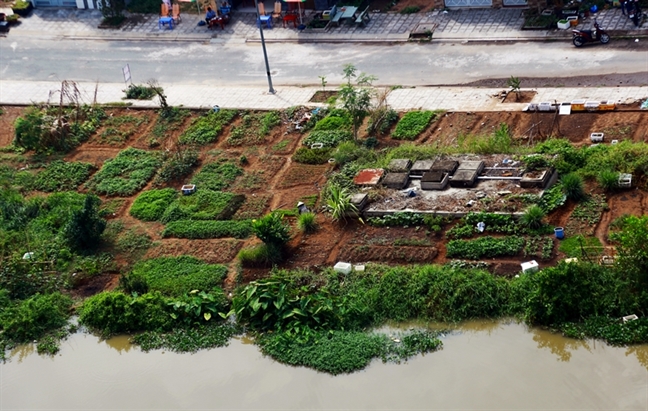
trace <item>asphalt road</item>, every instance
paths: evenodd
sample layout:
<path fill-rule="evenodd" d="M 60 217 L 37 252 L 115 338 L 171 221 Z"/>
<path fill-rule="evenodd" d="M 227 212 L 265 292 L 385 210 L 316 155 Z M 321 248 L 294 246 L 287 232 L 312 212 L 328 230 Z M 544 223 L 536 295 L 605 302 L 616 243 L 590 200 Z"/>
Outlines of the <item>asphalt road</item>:
<path fill-rule="evenodd" d="M 630 40 L 618 40 L 606 46 L 598 45 L 576 49 L 568 42 L 493 44 L 460 44 L 442 43 L 386 45 L 336 44 L 267 44 L 273 82 L 277 85 L 320 85 L 319 76 L 324 76 L 330 86 L 342 82 L 341 71 L 343 64 L 352 63 L 360 70 L 378 77 L 374 85 L 390 85 L 413 86 L 462 84 L 486 79 L 516 77 L 525 78 L 532 77 L 551 78 L 577 76 L 595 76 L 611 73 L 632 73 L 639 85 L 648 83 L 648 39 L 637 42 Z M 161 84 L 198 84 L 246 86 L 267 84 L 261 44 L 225 43 L 212 44 L 77 40 L 52 40 L 23 37 L 9 37 L 0 41 L 0 78 L 7 80 L 61 80 L 115 82 L 123 81 L 122 67 L 129 63 L 134 83 L 155 79 Z"/>

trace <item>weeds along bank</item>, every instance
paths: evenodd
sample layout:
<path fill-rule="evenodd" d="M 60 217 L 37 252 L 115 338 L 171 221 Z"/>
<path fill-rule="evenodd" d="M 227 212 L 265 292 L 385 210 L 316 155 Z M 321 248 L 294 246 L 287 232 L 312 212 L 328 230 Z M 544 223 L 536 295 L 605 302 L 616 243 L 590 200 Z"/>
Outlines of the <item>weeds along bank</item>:
<path fill-rule="evenodd" d="M 362 369 L 374 358 L 395 361 L 442 348 L 438 332 L 421 329 L 391 337 L 371 331 L 388 321 L 418 320 L 450 323 L 475 318 L 515 317 L 533 325 L 547 326 L 574 338 L 598 337 L 614 344 L 646 343 L 647 265 L 644 249 L 648 235 L 646 216 L 622 216 L 602 232 L 594 233 L 610 197 L 619 196 L 618 174 L 633 173 L 635 187 L 644 188 L 648 157 L 645 143 L 627 140 L 615 145 L 577 146 L 559 135 L 533 143 L 512 134 L 513 124 L 499 124 L 486 134 L 464 134 L 450 144 L 420 139 L 441 121 L 443 113 L 418 110 L 401 115 L 386 107 L 342 104 L 314 110 L 296 107 L 279 113 L 225 110 L 198 113 L 166 106 L 152 113 L 98 107 L 28 108 L 14 124 L 14 141 L 0 152 L 0 329 L 3 348 L 37 340 L 39 353 L 56 353 L 59 341 L 75 329 L 68 319 L 75 314 L 85 329 L 103 336 L 127 333 L 145 350 L 162 348 L 185 352 L 225 345 L 232 335 L 250 332 L 264 353 L 288 364 L 308 366 L 334 374 Z M 364 220 L 364 226 L 387 234 L 409 226 L 407 234 L 377 247 L 427 249 L 442 242 L 448 264 L 395 266 L 368 264 L 366 271 L 342 275 L 329 270 L 283 270 L 320 232 L 341 232 L 354 210 L 349 196 L 358 190 L 352 179 L 361 168 L 386 168 L 393 159 L 418 160 L 463 153 L 502 154 L 525 165 L 528 170 L 552 167 L 561 174 L 560 182 L 542 195 L 507 196 L 506 201 L 520 205 L 520 220 L 488 212 L 472 213 L 457 222 L 408 212 Z M 503 278 L 478 268 L 495 259 L 522 258 L 540 258 L 548 268 L 516 278 Z M 617 248 L 615 265 L 607 267 L 588 263 L 582 248 L 601 249 L 601 242 Z M 568 233 L 576 233 L 557 246 L 550 223 L 563 213 L 569 213 Z M 177 188 L 190 182 L 199 188 L 193 195 L 182 195 Z M 312 212 L 300 214 L 286 198 L 303 202 Z M 564 255 L 582 260 L 573 264 L 556 263 Z M 621 323 L 616 319 L 634 313 L 640 320 Z M 246 269 L 268 278 L 250 282 Z M 484 233 L 475 229 L 477 222 L 486 222 Z M 370 198 L 379 199 L 382 194 L 378 189 Z"/>

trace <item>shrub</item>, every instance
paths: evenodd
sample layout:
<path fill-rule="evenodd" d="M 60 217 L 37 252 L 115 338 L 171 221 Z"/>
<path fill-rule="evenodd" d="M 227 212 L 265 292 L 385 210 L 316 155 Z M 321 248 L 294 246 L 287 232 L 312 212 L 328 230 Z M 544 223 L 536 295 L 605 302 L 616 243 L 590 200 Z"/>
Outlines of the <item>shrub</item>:
<path fill-rule="evenodd" d="M 174 152 L 163 164 L 154 181 L 154 185 L 160 185 L 177 180 L 190 174 L 194 166 L 198 165 L 198 151 L 188 149 L 182 150 L 182 149 Z"/>
<path fill-rule="evenodd" d="M 348 141 L 353 139 L 353 135 L 350 131 L 346 130 L 334 129 L 336 130 L 324 130 L 312 131 L 303 141 L 303 145 L 310 147 L 316 143 L 321 143 L 325 147 L 335 147 L 344 141 Z"/>
<path fill-rule="evenodd" d="M 79 162 L 65 162 L 60 160 L 56 160 L 47 166 L 46 169 L 38 173 L 35 179 L 34 186 L 37 190 L 48 192 L 70 190 L 74 190 L 89 177 L 90 173 L 94 167 L 92 164 Z"/>
<path fill-rule="evenodd" d="M 126 90 L 124 90 L 126 94 L 126 99 L 146 100 L 150 100 L 157 95 L 156 91 L 154 87 L 149 85 L 140 85 L 130 84 Z M 162 93 L 163 91 L 160 87 L 158 93 Z"/>
<path fill-rule="evenodd" d="M 526 209 L 520 220 L 521 224 L 531 229 L 536 229 L 540 228 L 543 224 L 543 220 L 545 216 L 544 210 L 540 206 L 534 205 Z"/>
<path fill-rule="evenodd" d="M 549 162 L 544 156 L 535 154 L 537 155 L 531 155 L 524 158 L 524 161 L 527 171 L 533 171 L 543 169 L 549 166 Z"/>
<path fill-rule="evenodd" d="M 203 166 L 197 174 L 190 180 L 200 189 L 219 190 L 223 190 L 229 187 L 237 177 L 243 174 L 243 170 L 232 162 L 226 161 L 216 161 L 218 162 L 209 163 Z"/>
<path fill-rule="evenodd" d="M 194 239 L 223 238 L 228 237 L 232 237 L 241 239 L 246 238 L 252 233 L 252 225 L 250 220 L 240 220 L 234 221 L 230 220 L 224 221 L 198 221 L 180 220 L 171 222 L 167 224 L 162 234 L 163 237 L 170 237 Z"/>
<path fill-rule="evenodd" d="M 179 138 L 180 144 L 190 144 L 205 145 L 214 142 L 224 127 L 231 122 L 238 113 L 233 110 L 219 110 L 218 112 L 210 111 L 204 115 L 194 120 L 191 124 L 182 134 Z"/>
<path fill-rule="evenodd" d="M 553 325 L 571 321 L 579 321 L 590 316 L 617 316 L 621 314 L 617 290 L 620 284 L 619 280 L 614 275 L 612 271 L 598 265 L 578 262 L 580 263 L 561 263 L 557 266 L 546 268 L 532 276 L 531 280 L 535 285 L 529 296 L 525 313 L 525 320 L 530 324 Z"/>
<path fill-rule="evenodd" d="M 290 227 L 286 224 L 283 223 L 283 216 L 277 212 L 271 213 L 263 217 L 252 222 L 252 227 L 255 234 L 260 240 L 267 244 L 281 247 L 287 243 L 290 239 Z"/>
<path fill-rule="evenodd" d="M 513 140 L 510 133 L 507 123 L 501 123 L 499 128 L 489 135 L 485 136 L 463 135 L 458 138 L 458 146 L 463 151 L 479 154 L 490 154 L 511 153 Z"/>
<path fill-rule="evenodd" d="M 415 140 L 419 134 L 421 134 L 428 126 L 430 122 L 435 115 L 434 111 L 410 111 L 403 116 L 398 123 L 392 135 L 393 139 Z"/>
<path fill-rule="evenodd" d="M 143 192 L 136 198 L 131 207 L 130 211 L 130 215 L 142 221 L 156 221 L 161 219 L 165 211 L 168 207 L 177 197 L 177 190 L 170 188 L 155 190 L 150 190 Z"/>
<path fill-rule="evenodd" d="M 302 147 L 295 151 L 293 157 L 293 161 L 303 164 L 313 164 L 311 165 L 325 164 L 330 158 L 332 150 L 330 149 L 313 149 Z"/>
<path fill-rule="evenodd" d="M 160 257 L 139 262 L 133 268 L 130 276 L 144 279 L 150 291 L 158 291 L 167 296 L 181 296 L 193 290 L 198 290 L 209 292 L 216 289 L 220 291 L 219 287 L 227 274 L 227 267 L 222 265 L 208 264 L 191 256 L 181 256 L 179 257 Z"/>
<path fill-rule="evenodd" d="M 88 250 L 97 246 L 101 240 L 101 236 L 106 226 L 106 221 L 98 215 L 98 208 L 101 202 L 99 198 L 93 195 L 86 195 L 82 210 L 73 211 L 64 229 L 64 235 L 70 247 L 78 251 Z"/>
<path fill-rule="evenodd" d="M 561 181 L 562 189 L 567 198 L 574 201 L 578 201 L 583 200 L 586 196 L 583 186 L 583 182 L 581 177 L 573 173 L 562 176 Z"/>
<path fill-rule="evenodd" d="M 367 133 L 371 134 L 384 135 L 392 126 L 398 122 L 399 118 L 398 113 L 394 110 L 390 108 L 386 107 L 381 107 L 371 112 L 369 122 L 367 128 Z"/>
<path fill-rule="evenodd" d="M 333 185 L 330 185 L 328 191 L 327 205 L 332 215 L 333 221 L 345 220 L 348 213 L 358 211 L 355 205 L 351 201 L 351 196 L 346 188 Z"/>
<path fill-rule="evenodd" d="M 318 121 L 312 131 L 325 131 L 346 130 L 350 129 L 351 125 L 350 118 L 346 117 L 330 116 L 330 115 Z"/>
<path fill-rule="evenodd" d="M 253 247 L 241 249 L 237 255 L 237 257 L 243 267 L 269 267 L 275 264 L 277 264 L 283 261 L 283 257 L 282 252 L 279 247 L 263 243 Z"/>
<path fill-rule="evenodd" d="M 129 148 L 122 151 L 113 159 L 106 161 L 103 166 L 86 185 L 86 187 L 96 192 L 112 196 L 128 196 L 132 195 L 144 187 L 149 180 L 154 176 L 161 163 L 158 154 L 134 148 Z"/>
<path fill-rule="evenodd" d="M 493 257 L 508 256 L 513 256 L 518 254 L 522 249 L 524 245 L 524 238 L 514 236 L 510 236 L 505 238 L 495 238 L 488 236 L 473 240 L 451 240 L 447 245 L 447 256 L 453 258 L 480 259 L 485 257 L 489 258 Z"/>
<path fill-rule="evenodd" d="M 606 191 L 612 191 L 618 188 L 619 174 L 615 172 L 608 170 L 603 170 L 598 173 L 597 180 L 598 184 Z"/>
<path fill-rule="evenodd" d="M 46 333 L 62 327 L 66 325 L 71 311 L 72 302 L 71 298 L 56 292 L 48 295 L 36 295 L 23 301 L 13 304 L 5 300 L 5 304 L 0 304 L 0 328 L 4 338 L 16 343 L 25 343 L 43 337 Z M 4 299 L 0 293 L 0 300 Z"/>
<path fill-rule="evenodd" d="M 299 215 L 297 223 L 299 229 L 305 233 L 311 233 L 317 231 L 318 225 L 316 221 L 316 217 L 314 213 L 304 213 Z"/>

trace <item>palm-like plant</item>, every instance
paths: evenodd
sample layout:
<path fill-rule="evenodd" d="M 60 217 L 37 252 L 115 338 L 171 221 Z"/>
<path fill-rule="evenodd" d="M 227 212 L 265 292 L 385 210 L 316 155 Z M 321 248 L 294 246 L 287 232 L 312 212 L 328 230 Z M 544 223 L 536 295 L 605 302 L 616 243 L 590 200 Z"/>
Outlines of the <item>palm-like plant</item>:
<path fill-rule="evenodd" d="M 537 229 L 542 227 L 543 221 L 545 214 L 544 210 L 540 206 L 534 205 L 527 209 L 521 217 L 520 221 L 522 225 L 532 229 Z"/>
<path fill-rule="evenodd" d="M 353 211 L 357 212 L 357 208 L 351 201 L 350 194 L 346 188 L 337 186 L 330 186 L 327 204 L 332 215 L 333 221 L 346 220 L 346 213 Z"/>

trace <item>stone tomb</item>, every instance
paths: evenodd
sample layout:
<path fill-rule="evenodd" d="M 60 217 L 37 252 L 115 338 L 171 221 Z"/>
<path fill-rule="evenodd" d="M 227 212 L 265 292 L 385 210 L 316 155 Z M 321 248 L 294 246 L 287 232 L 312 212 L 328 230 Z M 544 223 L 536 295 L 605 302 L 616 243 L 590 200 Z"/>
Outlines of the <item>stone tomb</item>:
<path fill-rule="evenodd" d="M 472 187 L 475 183 L 479 174 L 483 171 L 484 167 L 484 161 L 462 161 L 453 175 L 450 181 L 450 185 L 453 187 Z"/>
<path fill-rule="evenodd" d="M 407 159 L 395 159 L 391 160 L 388 167 L 388 171 L 391 172 L 400 172 L 398 173 L 406 172 L 404 173 L 409 172 L 410 168 L 411 168 L 412 164 L 411 160 Z"/>
<path fill-rule="evenodd" d="M 413 176 L 421 176 L 426 172 L 430 171 L 435 161 L 431 160 L 419 160 L 414 163 L 410 170 L 410 175 Z"/>
<path fill-rule="evenodd" d="M 449 177 L 447 172 L 435 170 L 424 173 L 421 179 L 421 188 L 424 190 L 441 190 L 445 189 L 448 183 Z"/>
<path fill-rule="evenodd" d="M 455 172 L 460 162 L 453 160 L 438 160 L 434 162 L 432 168 L 431 166 L 431 171 L 441 171 L 447 173 L 451 175 Z"/>
<path fill-rule="evenodd" d="M 395 173 L 391 172 L 384 177 L 382 181 L 382 185 L 386 187 L 399 190 L 404 189 L 408 185 L 409 181 L 409 175 L 407 172 Z"/>

